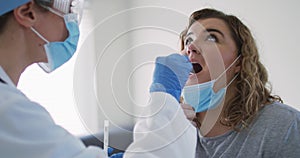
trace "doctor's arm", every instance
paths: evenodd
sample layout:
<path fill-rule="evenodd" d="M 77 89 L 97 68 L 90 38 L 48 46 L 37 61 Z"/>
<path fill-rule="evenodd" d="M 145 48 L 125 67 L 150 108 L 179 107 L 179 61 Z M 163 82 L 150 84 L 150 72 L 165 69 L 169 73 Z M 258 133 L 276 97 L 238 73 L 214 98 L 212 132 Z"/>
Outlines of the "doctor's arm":
<path fill-rule="evenodd" d="M 100 158 L 105 157 L 103 150 L 95 147 L 90 147 L 86 148 L 80 140 L 61 127 L 55 124 L 55 123 L 47 111 L 43 107 L 36 103 L 30 101 L 23 95 L 13 95 L 14 91 L 9 87 L 7 85 L 7 100 L 2 100 L 1 108 L 0 135 L 0 153 L 5 157 L 16 158 L 18 157 L 31 158 L 35 157 L 44 158 Z"/>
<path fill-rule="evenodd" d="M 150 89 L 151 94 L 151 98 L 150 102 L 146 108 L 144 115 L 145 117 L 137 122 L 134 129 L 134 141 L 126 150 L 124 157 L 127 158 L 142 157 L 146 158 L 163 157 L 172 157 L 177 158 L 188 157 L 194 157 L 196 145 L 196 130 L 190 122 L 186 118 L 179 102 L 181 91 L 187 80 L 190 71 L 192 67 L 187 58 L 178 54 L 173 54 L 166 57 L 158 57 L 156 61 L 156 65 L 153 78 L 153 82 Z"/>

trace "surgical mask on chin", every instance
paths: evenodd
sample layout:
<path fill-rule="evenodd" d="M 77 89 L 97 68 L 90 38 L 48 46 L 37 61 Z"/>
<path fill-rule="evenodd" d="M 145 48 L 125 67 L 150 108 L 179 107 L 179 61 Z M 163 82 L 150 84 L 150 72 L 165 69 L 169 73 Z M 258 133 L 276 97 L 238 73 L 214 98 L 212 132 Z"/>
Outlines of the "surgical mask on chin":
<path fill-rule="evenodd" d="M 79 38 L 79 28 L 77 20 L 77 14 L 69 13 L 71 14 L 67 14 L 63 15 L 63 16 L 67 30 L 68 30 L 69 34 L 68 38 L 65 41 L 61 42 L 50 42 L 47 40 L 39 33 L 33 28 L 31 26 L 31 30 L 47 43 L 44 46 L 48 61 L 48 63 L 38 63 L 38 64 L 45 72 L 49 73 L 53 71 L 68 61 L 74 54 L 77 48 L 77 46 Z"/>
<path fill-rule="evenodd" d="M 232 64 L 216 79 L 203 83 L 184 87 L 182 93 L 185 104 L 186 103 L 192 106 L 195 110 L 195 112 L 201 112 L 206 111 L 210 109 L 215 109 L 219 104 L 220 106 L 222 102 L 225 97 L 227 87 L 234 81 L 237 76 L 237 75 L 230 81 L 228 85 L 222 88 L 217 92 L 215 93 L 213 89 L 215 83 L 232 65 L 237 61 L 240 56 L 238 56 Z"/>

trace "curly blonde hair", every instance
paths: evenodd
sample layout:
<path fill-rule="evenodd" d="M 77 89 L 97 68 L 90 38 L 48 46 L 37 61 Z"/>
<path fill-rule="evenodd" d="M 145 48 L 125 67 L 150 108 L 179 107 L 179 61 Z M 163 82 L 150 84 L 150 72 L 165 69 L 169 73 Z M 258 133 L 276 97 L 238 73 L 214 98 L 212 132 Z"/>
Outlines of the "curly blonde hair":
<path fill-rule="evenodd" d="M 180 37 L 181 43 L 181 49 L 184 50 L 184 41 L 186 34 L 188 30 L 194 22 L 200 20 L 200 19 L 215 18 L 223 20 L 228 27 L 230 31 L 232 37 L 239 51 L 239 55 L 241 55 L 241 69 L 236 79 L 236 85 L 235 89 L 238 95 L 235 96 L 229 100 L 227 105 L 224 107 L 223 112 L 220 120 L 222 124 L 226 126 L 231 127 L 237 131 L 248 126 L 261 108 L 275 101 L 283 102 L 280 97 L 271 95 L 271 87 L 268 81 L 268 75 L 266 69 L 262 63 L 260 62 L 258 50 L 254 39 L 249 29 L 236 17 L 232 15 L 227 15 L 220 11 L 214 9 L 210 9 L 206 8 L 201 10 L 195 11 L 190 17 L 188 27 L 182 32 Z M 194 118 L 198 126 L 200 129 L 201 123 L 197 122 L 198 118 Z"/>

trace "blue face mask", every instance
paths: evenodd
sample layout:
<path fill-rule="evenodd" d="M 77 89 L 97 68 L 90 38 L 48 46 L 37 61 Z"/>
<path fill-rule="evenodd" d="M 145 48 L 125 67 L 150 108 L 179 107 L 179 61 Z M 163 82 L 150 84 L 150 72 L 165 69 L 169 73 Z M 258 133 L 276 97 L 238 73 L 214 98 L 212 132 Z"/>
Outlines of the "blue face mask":
<path fill-rule="evenodd" d="M 36 33 L 39 37 L 45 41 L 46 43 L 44 46 L 48 61 L 48 63 L 38 63 L 41 68 L 46 72 L 49 73 L 53 71 L 68 61 L 74 54 L 77 48 L 77 46 L 79 38 L 79 28 L 77 20 L 78 18 L 77 14 L 75 14 L 69 13 L 71 14 L 67 14 L 63 15 L 67 30 L 68 30 L 69 34 L 68 38 L 65 41 L 61 42 L 50 42 L 47 40 L 33 28 L 31 28 L 32 31 Z"/>
<path fill-rule="evenodd" d="M 185 86 L 182 92 L 184 102 L 192 106 L 195 110 L 195 112 L 201 112 L 216 108 L 219 104 L 220 106 L 222 102 L 225 97 L 227 87 L 232 83 L 237 76 L 237 75 L 230 81 L 228 85 L 222 88 L 217 92 L 214 92 L 213 88 L 215 83 L 232 65 L 237 61 L 240 56 L 238 56 L 232 64 L 216 79 L 203 83 L 190 86 Z"/>

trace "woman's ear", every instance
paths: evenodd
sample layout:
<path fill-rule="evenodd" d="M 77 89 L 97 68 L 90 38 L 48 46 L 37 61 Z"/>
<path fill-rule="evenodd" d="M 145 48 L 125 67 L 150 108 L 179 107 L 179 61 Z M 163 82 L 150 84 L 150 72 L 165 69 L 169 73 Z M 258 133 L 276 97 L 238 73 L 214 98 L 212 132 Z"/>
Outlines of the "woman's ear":
<path fill-rule="evenodd" d="M 18 7 L 19 8 L 14 9 L 13 13 L 16 20 L 19 24 L 25 27 L 29 27 L 33 26 L 33 25 L 36 20 L 36 10 L 34 10 L 34 2 L 32 1 L 25 4 Z"/>

